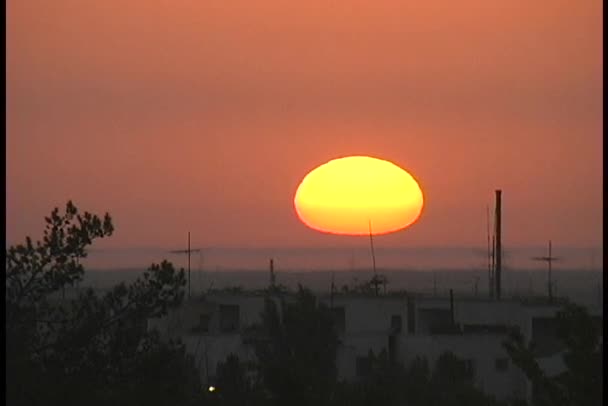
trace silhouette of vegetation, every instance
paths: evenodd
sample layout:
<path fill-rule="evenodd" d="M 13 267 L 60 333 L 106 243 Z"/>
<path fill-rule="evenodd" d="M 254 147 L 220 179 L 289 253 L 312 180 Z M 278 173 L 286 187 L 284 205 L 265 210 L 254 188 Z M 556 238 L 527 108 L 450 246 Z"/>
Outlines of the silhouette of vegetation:
<path fill-rule="evenodd" d="M 449 352 L 445 352 L 438 358 L 432 372 L 429 367 L 428 360 L 422 357 L 415 358 L 406 369 L 401 363 L 390 362 L 385 349 L 376 356 L 370 351 L 369 355 L 371 362 L 371 374 L 355 383 L 343 383 L 339 385 L 337 404 L 358 406 L 377 405 L 395 406 L 402 405 L 414 406 L 433 405 L 449 405 L 497 406 L 502 404 L 493 398 L 486 395 L 480 390 L 475 387 L 473 382 L 474 372 L 468 368 L 465 362 Z"/>
<path fill-rule="evenodd" d="M 268 391 L 270 403 L 280 405 L 288 404 L 295 405 L 318 405 L 329 404 L 331 392 L 337 378 L 336 358 L 338 342 L 337 334 L 333 326 L 333 315 L 325 305 L 318 302 L 310 291 L 299 286 L 294 302 L 290 303 L 280 299 L 267 298 L 260 325 L 252 329 L 258 333 L 253 343 L 259 366 L 259 374 L 262 385 Z"/>
<path fill-rule="evenodd" d="M 600 339 L 602 334 L 601 327 L 597 321 L 592 318 L 584 307 L 569 302 L 557 315 L 557 335 L 565 347 L 562 356 L 566 370 L 554 376 L 548 376 L 539 365 L 535 355 L 534 343 L 526 343 L 525 339 L 519 330 L 512 330 L 508 338 L 503 344 L 513 363 L 524 372 L 533 385 L 532 404 L 536 406 L 553 405 L 581 406 L 586 405 L 603 405 L 603 393 L 602 389 L 603 377 L 603 344 Z"/>
<path fill-rule="evenodd" d="M 169 262 L 153 265 L 134 282 L 128 285 L 121 283 L 102 296 L 89 289 L 68 300 L 62 298 L 64 290 L 83 279 L 84 269 L 79 260 L 87 256 L 86 248 L 96 239 L 110 236 L 114 230 L 111 218 L 107 213 L 102 219 L 87 212 L 80 214 L 72 202 L 68 202 L 64 214 L 56 208 L 47 219 L 43 240 L 35 243 L 28 237 L 24 243 L 6 249 L 6 371 L 7 405 L 80 404 L 151 405 L 186 404 L 195 400 L 200 390 L 198 374 L 191 359 L 186 356 L 183 345 L 176 342 L 163 343 L 156 333 L 147 329 L 147 319 L 165 315 L 168 309 L 180 305 L 184 294 L 185 278 L 183 270 L 176 272 Z"/>
<path fill-rule="evenodd" d="M 208 398 L 210 405 L 239 406 L 249 406 L 262 405 L 266 404 L 266 395 L 261 386 L 258 377 L 255 373 L 257 367 L 257 363 L 243 362 L 234 354 L 230 354 L 225 361 L 218 364 L 216 382 L 214 387 L 215 391 L 209 394 Z"/>

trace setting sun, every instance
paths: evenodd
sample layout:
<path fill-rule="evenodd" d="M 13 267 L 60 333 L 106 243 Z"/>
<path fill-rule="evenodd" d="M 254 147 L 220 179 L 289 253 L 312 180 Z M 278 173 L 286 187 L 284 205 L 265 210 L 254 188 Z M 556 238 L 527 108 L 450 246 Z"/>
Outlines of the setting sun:
<path fill-rule="evenodd" d="M 389 161 L 365 156 L 352 156 L 332 160 L 310 171 L 300 183 L 294 198 L 295 209 L 301 221 L 311 228 L 323 232 L 350 235 L 362 235 L 370 233 L 370 224 L 372 234 L 384 234 L 404 229 L 416 221 L 420 215 L 423 205 L 423 195 L 417 181 L 407 172 Z"/>

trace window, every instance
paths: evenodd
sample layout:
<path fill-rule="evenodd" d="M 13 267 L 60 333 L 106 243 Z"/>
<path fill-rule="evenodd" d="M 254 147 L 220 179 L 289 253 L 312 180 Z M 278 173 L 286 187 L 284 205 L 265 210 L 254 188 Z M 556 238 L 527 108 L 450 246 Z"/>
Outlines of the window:
<path fill-rule="evenodd" d="M 468 374 L 472 375 L 470 376 L 475 376 L 475 363 L 473 359 L 466 359 L 464 360 L 465 366 L 465 368 Z"/>
<path fill-rule="evenodd" d="M 209 326 L 210 316 L 207 314 L 201 314 L 199 320 L 199 324 L 198 328 L 199 332 L 208 332 L 209 330 Z"/>
<path fill-rule="evenodd" d="M 389 335 L 388 344 L 389 361 L 393 364 L 396 360 L 396 336 L 394 335 Z"/>
<path fill-rule="evenodd" d="M 333 315 L 334 323 L 337 332 L 342 333 L 345 331 L 345 311 L 344 307 L 335 307 L 331 309 Z"/>
<path fill-rule="evenodd" d="M 408 333 L 410 334 L 414 334 L 415 332 L 415 308 L 413 299 L 410 297 L 408 297 L 407 302 L 407 315 Z"/>
<path fill-rule="evenodd" d="M 357 357 L 356 360 L 356 375 L 359 377 L 366 377 L 370 375 L 372 367 L 371 358 L 366 356 L 367 357 Z"/>
<path fill-rule="evenodd" d="M 239 320 L 240 310 L 238 305 L 219 305 L 220 327 L 220 331 L 224 333 L 232 332 L 236 332 L 239 327 Z"/>
<path fill-rule="evenodd" d="M 209 329 L 210 315 L 205 313 L 203 313 L 199 315 L 199 322 L 190 330 L 194 333 L 208 333 Z"/>
<path fill-rule="evenodd" d="M 509 362 L 508 358 L 497 358 L 495 361 L 495 367 L 497 371 L 501 371 L 502 372 L 507 370 L 509 365 Z"/>
<path fill-rule="evenodd" d="M 401 315 L 392 315 L 391 318 L 391 329 L 394 333 L 398 333 L 401 332 L 402 326 L 402 319 Z"/>

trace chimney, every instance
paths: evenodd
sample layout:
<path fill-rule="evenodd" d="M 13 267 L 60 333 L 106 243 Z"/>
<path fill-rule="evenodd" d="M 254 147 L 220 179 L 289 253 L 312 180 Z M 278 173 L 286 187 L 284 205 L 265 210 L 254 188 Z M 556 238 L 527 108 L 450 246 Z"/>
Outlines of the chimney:
<path fill-rule="evenodd" d="M 496 214 L 495 212 L 496 220 L 496 237 L 495 244 L 496 242 L 495 259 L 495 269 L 496 291 L 496 299 L 499 300 L 501 299 L 501 257 L 502 255 L 501 238 L 501 190 L 496 190 Z"/>

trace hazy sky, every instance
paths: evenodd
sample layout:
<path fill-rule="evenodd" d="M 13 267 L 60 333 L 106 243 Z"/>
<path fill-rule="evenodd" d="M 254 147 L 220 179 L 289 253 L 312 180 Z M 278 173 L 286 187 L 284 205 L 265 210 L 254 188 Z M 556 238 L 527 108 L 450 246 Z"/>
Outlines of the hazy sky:
<path fill-rule="evenodd" d="M 26 234 L 40 238 L 45 215 L 71 198 L 80 209 L 113 215 L 117 232 L 104 246 L 174 246 L 183 243 L 189 230 L 196 246 L 340 246 L 362 242 L 361 238 L 325 235 L 307 228 L 297 218 L 292 201 L 299 182 L 309 170 L 331 159 L 352 154 L 370 155 L 393 161 L 419 179 L 426 203 L 420 221 L 404 231 L 378 239 L 384 246 L 485 245 L 486 205 L 494 206 L 494 189 L 503 189 L 505 245 L 543 244 L 548 238 L 562 245 L 593 246 L 602 245 L 602 1 L 594 0 L 341 1 L 160 0 L 8 0 L 7 9 L 7 241 L 20 241 Z"/>

